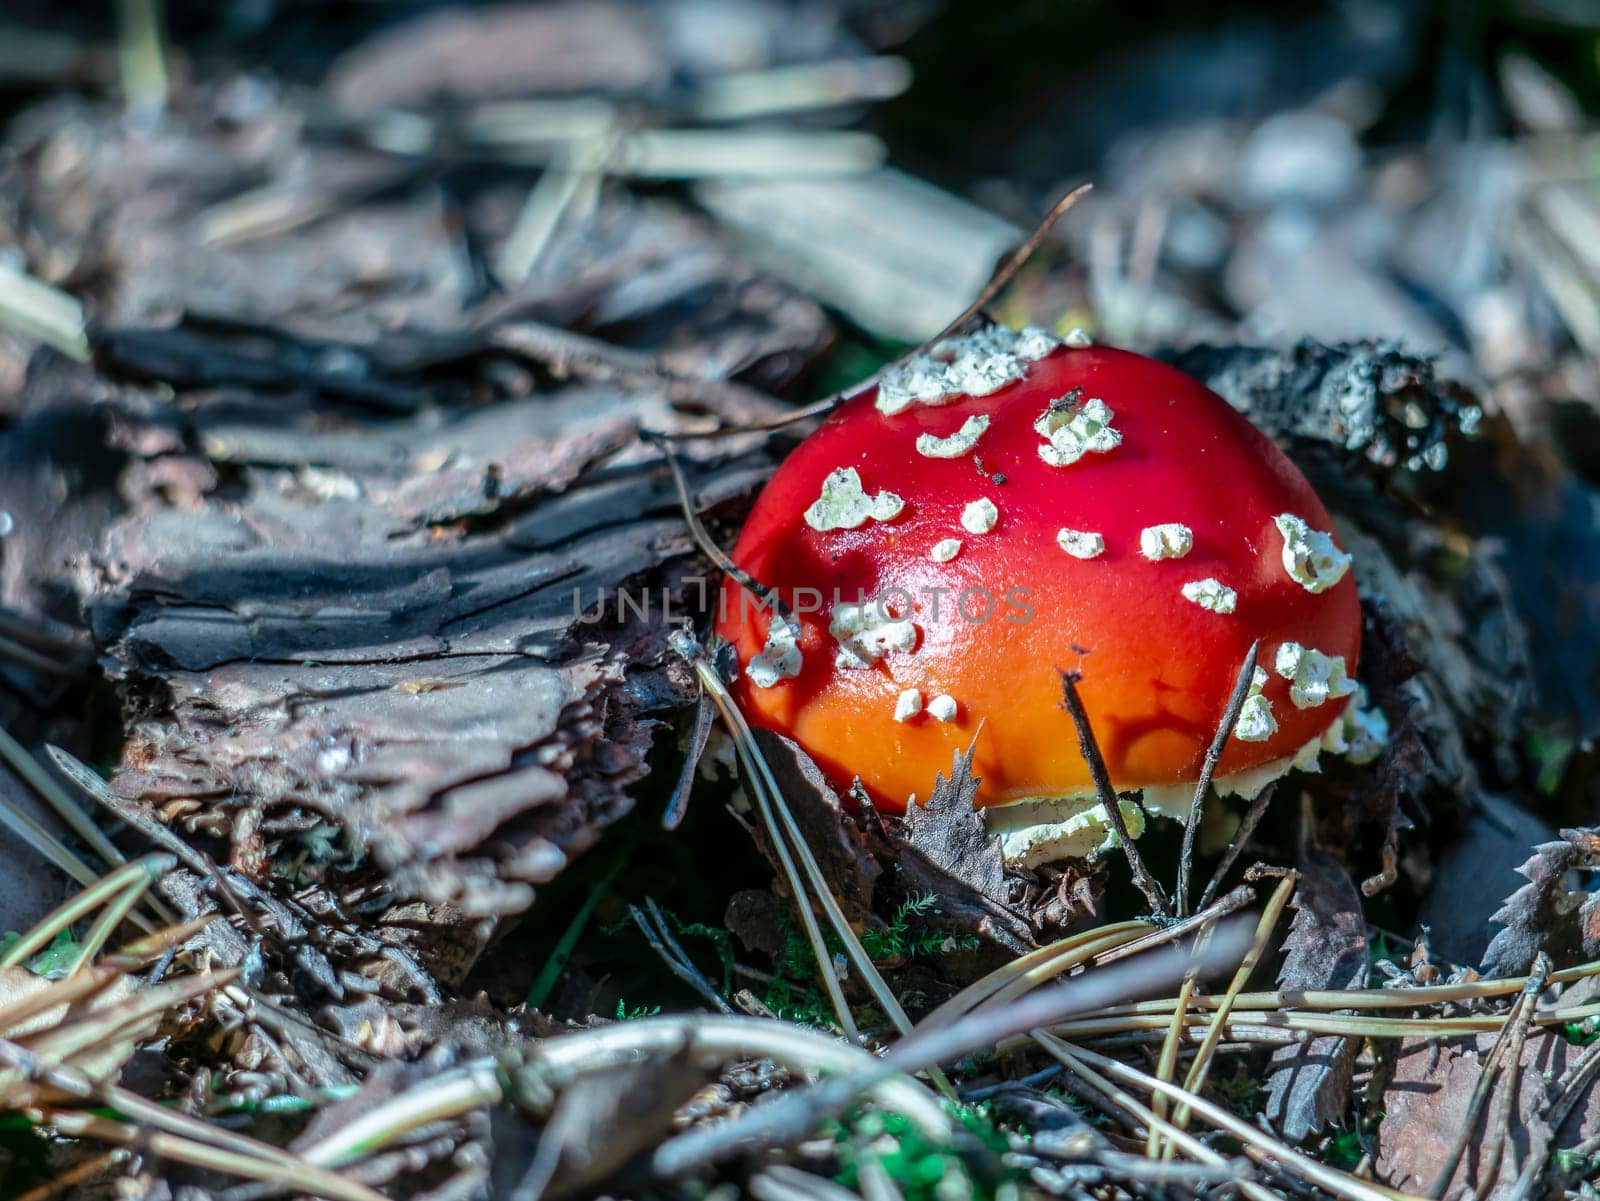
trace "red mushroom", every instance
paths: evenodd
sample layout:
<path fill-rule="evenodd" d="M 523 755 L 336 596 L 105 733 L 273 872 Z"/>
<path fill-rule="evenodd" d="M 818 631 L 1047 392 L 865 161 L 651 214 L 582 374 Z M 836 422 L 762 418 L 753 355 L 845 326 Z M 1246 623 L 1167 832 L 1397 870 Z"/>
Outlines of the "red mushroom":
<path fill-rule="evenodd" d="M 1058 669 L 1073 668 L 1113 783 L 1162 808 L 1185 807 L 1249 645 L 1262 641 L 1255 681 L 1218 769 L 1221 789 L 1248 792 L 1324 748 L 1372 753 L 1381 720 L 1350 707 L 1360 638 L 1358 595 L 1327 513 L 1305 478 L 1271 441 L 1210 390 L 1170 367 L 1128 352 L 996 327 L 935 347 L 840 407 L 788 457 L 762 493 L 733 552 L 735 563 L 775 590 L 791 616 L 775 619 L 731 579 L 725 586 L 718 628 L 745 666 L 733 692 L 750 721 L 790 736 L 840 782 L 858 777 L 877 806 L 897 812 L 951 763 L 952 751 L 974 744 L 978 794 L 1014 863 L 1090 850 L 1104 835 L 1088 771 L 1062 710 Z"/>

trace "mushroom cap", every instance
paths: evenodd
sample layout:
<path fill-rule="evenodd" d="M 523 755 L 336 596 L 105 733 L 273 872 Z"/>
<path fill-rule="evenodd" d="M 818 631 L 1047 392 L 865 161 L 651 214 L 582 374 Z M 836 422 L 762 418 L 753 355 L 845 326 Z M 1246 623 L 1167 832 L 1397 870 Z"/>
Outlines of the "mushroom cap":
<path fill-rule="evenodd" d="M 835 779 L 859 777 L 877 806 L 899 813 L 911 795 L 928 796 L 936 771 L 949 771 L 953 752 L 974 745 L 979 806 L 1091 793 L 1093 785 L 1062 702 L 1059 668 L 1081 672 L 1079 692 L 1118 790 L 1194 783 L 1249 647 L 1256 638 L 1275 732 L 1254 742 L 1230 738 L 1218 774 L 1255 769 L 1293 755 L 1327 731 L 1346 705 L 1338 687 L 1323 701 L 1301 708 L 1275 663 L 1285 643 L 1340 657 L 1354 676 L 1362 622 L 1355 583 L 1347 571 L 1318 591 L 1290 576 L 1277 517 L 1293 514 L 1314 531 L 1332 531 L 1331 519 L 1303 475 L 1272 442 L 1212 391 L 1171 367 L 1132 353 L 1098 347 L 1057 349 L 1029 365 L 1023 378 L 987 394 L 881 412 L 872 388 L 844 403 L 786 458 L 755 503 L 732 557 L 797 613 L 798 671 L 759 684 L 742 670 L 733 691 L 748 720 L 793 738 Z M 1060 467 L 1045 462 L 1037 420 L 1062 397 L 1105 402 L 1121 442 Z M 884 638 L 870 666 L 841 667 L 829 620 L 862 597 L 882 599 L 893 617 L 910 617 L 916 639 Z M 904 501 L 897 511 L 883 499 L 856 527 L 819 530 L 804 518 L 833 472 L 853 467 L 868 498 L 887 491 Z M 769 613 L 732 579 L 725 582 L 717 628 L 745 666 L 768 645 Z M 971 451 L 937 458 L 917 449 L 919 434 L 946 439 L 976 417 L 989 418 Z M 1234 593 L 1232 612 L 1204 606 L 1183 590 L 1209 580 Z M 1192 547 L 1178 557 L 1148 557 L 1181 547 L 1182 538 L 1151 532 L 1175 524 L 1192 531 Z M 998 514 L 985 533 L 983 517 L 982 499 Z"/>

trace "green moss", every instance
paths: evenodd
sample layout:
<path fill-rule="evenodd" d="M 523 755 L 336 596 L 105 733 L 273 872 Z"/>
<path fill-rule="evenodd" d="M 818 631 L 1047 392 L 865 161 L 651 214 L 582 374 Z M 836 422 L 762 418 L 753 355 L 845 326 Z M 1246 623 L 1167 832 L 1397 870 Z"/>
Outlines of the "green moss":
<path fill-rule="evenodd" d="M 834 1179 L 846 1188 L 859 1189 L 863 1164 L 873 1162 L 892 1180 L 907 1201 L 949 1201 L 953 1198 L 1008 1198 L 1018 1196 L 1026 1176 L 1006 1163 L 1004 1157 L 1009 1147 L 1007 1136 L 996 1124 L 988 1104 L 973 1106 L 949 1105 L 947 1110 L 960 1126 L 949 1144 L 935 1143 L 902 1115 L 861 1110 L 849 1115 L 835 1129 L 840 1167 Z"/>
<path fill-rule="evenodd" d="M 616 1008 L 615 1017 L 617 1021 L 628 1021 L 651 1017 L 661 1013 L 661 1006 L 648 1006 L 628 1007 L 625 1002 L 619 1001 Z"/>
<path fill-rule="evenodd" d="M 64 978 L 76 962 L 83 949 L 67 930 L 57 934 L 51 943 L 27 962 L 26 967 L 32 973 L 52 980 Z M 16 932 L 8 932 L 0 936 L 0 957 L 5 957 L 24 937 Z"/>
<path fill-rule="evenodd" d="M 789 916 L 787 910 L 780 910 L 777 919 L 785 940 L 783 947 L 775 959 L 773 976 L 761 998 L 764 1005 L 780 1018 L 818 1027 L 833 1028 L 836 1019 L 818 974 L 810 943 L 798 925 Z M 975 936 L 957 935 L 924 926 L 922 919 L 935 908 L 938 899 L 931 894 L 906 900 L 885 927 L 868 929 L 859 936 L 864 949 L 875 962 L 935 956 L 978 947 L 979 941 Z M 824 933 L 825 944 L 831 956 L 843 954 L 843 946 L 833 935 Z M 881 1019 L 874 1008 L 862 1007 L 865 1014 Z"/>

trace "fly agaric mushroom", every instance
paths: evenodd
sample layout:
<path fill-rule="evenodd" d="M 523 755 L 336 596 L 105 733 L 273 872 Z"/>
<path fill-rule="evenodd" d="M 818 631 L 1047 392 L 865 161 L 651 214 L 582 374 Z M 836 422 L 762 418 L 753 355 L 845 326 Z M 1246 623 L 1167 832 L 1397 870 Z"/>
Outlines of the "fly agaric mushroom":
<path fill-rule="evenodd" d="M 724 586 L 718 630 L 746 666 L 733 690 L 748 720 L 794 738 L 825 771 L 844 782 L 858 776 L 876 806 L 896 813 L 971 743 L 978 798 L 1013 864 L 1093 852 L 1108 835 L 1088 770 L 1062 711 L 1059 669 L 1072 668 L 1115 788 L 1143 789 L 1147 807 L 1184 813 L 1249 646 L 1260 639 L 1259 666 L 1217 772 L 1219 790 L 1251 794 L 1292 766 L 1313 767 L 1323 748 L 1371 758 L 1383 740 L 1382 714 L 1363 712 L 1354 674 L 1361 636 L 1357 590 L 1324 508 L 1306 480 L 1275 445 L 1212 391 L 1172 368 L 1137 355 L 1031 330 L 989 329 L 935 346 L 841 406 L 783 462 L 756 503 L 733 553 L 734 562 L 777 593 L 787 615 L 775 617 L 731 578 Z"/>

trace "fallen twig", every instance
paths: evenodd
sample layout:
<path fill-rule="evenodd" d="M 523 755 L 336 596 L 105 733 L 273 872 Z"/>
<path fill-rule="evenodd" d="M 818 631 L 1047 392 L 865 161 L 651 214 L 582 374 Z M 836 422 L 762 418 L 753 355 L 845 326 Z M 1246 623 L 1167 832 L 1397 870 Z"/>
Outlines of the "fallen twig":
<path fill-rule="evenodd" d="M 1193 958 L 1129 963 L 1097 970 L 993 1009 L 970 1013 L 947 1025 L 921 1029 L 901 1040 L 863 1071 L 834 1077 L 813 1088 L 783 1094 L 714 1126 L 684 1132 L 662 1146 L 651 1160 L 656 1172 L 671 1179 L 758 1147 L 788 1146 L 808 1136 L 823 1118 L 841 1113 L 863 1092 L 895 1074 L 920 1072 L 996 1046 L 1009 1038 L 1054 1024 L 1072 1014 L 1102 1007 L 1115 997 L 1177 978 L 1192 967 L 1200 972 L 1232 961 L 1243 949 L 1247 936 L 1239 928 L 1223 924 L 1209 946 L 1196 950 Z"/>
<path fill-rule="evenodd" d="M 1273 783 L 1265 786 L 1261 792 L 1253 799 L 1201 896 L 1199 904 L 1202 909 L 1206 907 L 1254 832 L 1274 796 L 1277 784 Z"/>
<path fill-rule="evenodd" d="M 1126 856 L 1135 883 L 1145 895 L 1155 916 L 1165 918 L 1170 916 L 1168 901 L 1159 883 L 1148 870 L 1131 837 L 1120 809 L 1120 804 L 1076 686 L 1082 676 L 1075 672 L 1060 670 L 1064 704 L 1076 728 L 1081 752 L 1094 782 L 1101 807 L 1106 811 L 1119 846 Z"/>
<path fill-rule="evenodd" d="M 731 1015 L 735 1012 L 694 964 L 673 935 L 659 907 L 652 898 L 646 898 L 647 913 L 635 905 L 629 905 L 630 916 L 645 938 L 674 974 L 720 1012 Z"/>
<path fill-rule="evenodd" d="M 681 441 L 714 439 L 749 433 L 771 432 L 815 417 L 824 416 L 844 401 L 872 387 L 886 374 L 959 331 L 990 304 L 1011 281 L 1042 244 L 1052 228 L 1093 188 L 1086 182 L 1069 191 L 1056 202 L 1019 246 L 1001 262 L 985 286 L 965 309 L 933 336 L 884 365 L 871 375 L 846 389 L 777 417 L 707 431 L 661 434 L 662 439 Z"/>
<path fill-rule="evenodd" d="M 1222 717 L 1204 761 L 1196 786 L 1183 836 L 1175 898 L 1178 917 L 1187 915 L 1195 844 L 1204 809 L 1204 804 L 1216 770 L 1249 692 L 1258 659 L 1260 642 L 1258 638 L 1250 647 L 1240 669 Z"/>

